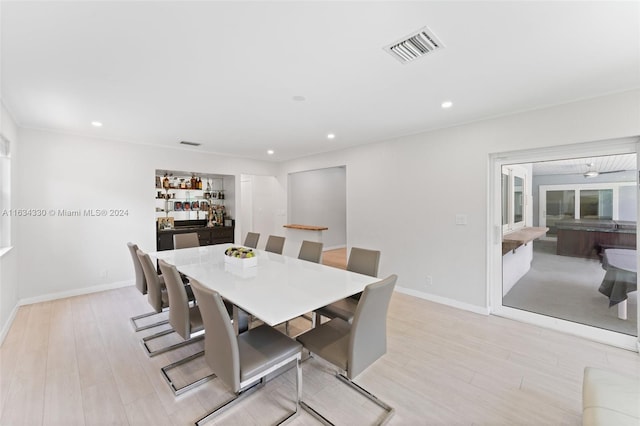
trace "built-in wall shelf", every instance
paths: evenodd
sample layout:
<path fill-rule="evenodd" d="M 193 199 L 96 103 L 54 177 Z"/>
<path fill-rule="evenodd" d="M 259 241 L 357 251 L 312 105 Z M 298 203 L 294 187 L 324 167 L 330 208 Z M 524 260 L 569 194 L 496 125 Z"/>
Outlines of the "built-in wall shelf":
<path fill-rule="evenodd" d="M 548 227 L 525 227 L 518 230 L 503 235 L 502 242 L 502 253 L 503 255 L 511 251 L 515 251 L 519 246 L 525 245 L 538 238 L 544 236 L 549 229 Z"/>
<path fill-rule="evenodd" d="M 328 227 L 320 226 L 307 225 L 295 224 L 285 224 L 287 225 L 283 225 L 283 227 L 291 229 L 305 230 L 314 231 L 321 231 L 328 230 Z"/>

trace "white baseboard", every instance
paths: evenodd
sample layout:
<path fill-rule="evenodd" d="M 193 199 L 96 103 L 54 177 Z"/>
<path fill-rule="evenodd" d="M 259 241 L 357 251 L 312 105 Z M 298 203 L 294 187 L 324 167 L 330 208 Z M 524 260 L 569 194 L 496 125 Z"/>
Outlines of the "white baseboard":
<path fill-rule="evenodd" d="M 60 299 L 70 297 L 94 293 L 129 286 L 134 285 L 133 280 L 128 280 L 122 281 L 100 285 L 75 289 L 61 292 L 54 293 L 28 298 L 20 299 L 17 305 L 21 306 Z"/>
<path fill-rule="evenodd" d="M 2 345 L 7 335 L 16 316 L 19 307 L 19 303 L 16 303 L 6 322 L 3 326 L 1 331 L 0 332 L 0 346 Z"/>
<path fill-rule="evenodd" d="M 489 315 L 490 311 L 489 307 L 482 307 L 439 296 L 408 288 L 396 286 L 395 291 L 437 303 L 483 315 Z"/>

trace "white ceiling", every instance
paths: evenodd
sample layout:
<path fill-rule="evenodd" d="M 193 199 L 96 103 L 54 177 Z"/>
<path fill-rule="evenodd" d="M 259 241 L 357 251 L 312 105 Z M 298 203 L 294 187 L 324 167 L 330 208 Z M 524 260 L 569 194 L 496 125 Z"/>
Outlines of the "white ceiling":
<path fill-rule="evenodd" d="M 600 173 L 609 173 L 623 171 L 637 170 L 637 165 L 636 154 L 622 154 L 620 155 L 615 155 L 592 157 L 575 158 L 562 160 L 538 162 L 532 164 L 532 171 L 534 176 L 545 175 L 558 175 L 569 174 L 582 175 L 588 171 L 596 171 Z"/>
<path fill-rule="evenodd" d="M 1 98 L 21 126 L 142 143 L 177 147 L 180 140 L 202 142 L 202 147 L 188 149 L 279 161 L 487 118 L 640 87 L 640 2 L 626 2 L 519 2 L 397 2 L 237 2 L 45 2 L 1 1 Z M 403 66 L 381 48 L 427 25 L 447 47 Z M 439 106 L 445 99 L 455 103 L 448 111 Z M 105 123 L 100 129 L 90 126 L 93 120 Z M 293 101 L 293 96 L 305 96 L 306 101 Z M 337 134 L 333 141 L 325 138 L 329 132 Z M 267 156 L 266 149 L 276 150 L 274 156 Z"/>

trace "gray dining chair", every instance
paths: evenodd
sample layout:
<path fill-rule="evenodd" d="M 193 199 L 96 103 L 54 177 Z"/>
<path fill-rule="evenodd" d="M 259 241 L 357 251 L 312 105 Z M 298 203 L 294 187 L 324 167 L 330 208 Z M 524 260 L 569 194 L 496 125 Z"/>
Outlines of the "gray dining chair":
<path fill-rule="evenodd" d="M 295 409 L 279 421 L 280 424 L 298 413 L 302 392 L 302 377 L 300 365 L 302 345 L 267 325 L 263 324 L 236 335 L 232 326 L 229 315 L 220 295 L 216 292 L 204 286 L 196 280 L 192 280 L 192 286 L 200 307 L 205 329 L 205 360 L 218 377 L 234 394 L 231 399 L 223 403 L 197 421 L 196 425 L 202 424 L 248 395 L 260 385 L 264 385 L 266 376 L 278 372 L 283 372 L 283 366 L 296 362 L 296 386 Z"/>
<path fill-rule="evenodd" d="M 340 318 L 335 318 L 308 331 L 297 337 L 298 341 L 312 354 L 338 367 L 339 371 L 336 377 L 386 411 L 385 417 L 379 424 L 385 424 L 394 413 L 394 409 L 352 381 L 355 378 L 377 360 L 386 353 L 387 342 L 386 335 L 387 314 L 391 296 L 397 280 L 397 275 L 392 275 L 382 280 L 368 285 L 365 289 L 358 303 L 352 324 Z M 312 415 L 325 424 L 332 424 L 323 415 L 302 401 L 301 406 Z"/>
<path fill-rule="evenodd" d="M 246 236 L 244 241 L 243 246 L 253 248 L 257 248 L 257 246 L 259 239 L 260 235 L 261 234 L 252 232 L 248 232 Z"/>
<path fill-rule="evenodd" d="M 322 257 L 323 243 L 319 242 L 315 242 L 303 240 L 301 246 L 298 256 L 298 259 L 304 260 L 316 263 L 320 263 Z"/>
<path fill-rule="evenodd" d="M 148 290 L 148 299 L 150 304 L 155 311 L 159 313 L 166 309 L 170 309 L 170 304 L 169 295 L 166 286 L 166 282 L 159 280 L 154 264 L 147 254 L 138 249 L 137 254 L 145 274 L 147 280 Z M 175 332 L 173 328 L 170 328 L 151 335 L 147 336 L 142 339 L 142 343 L 148 355 L 152 357 L 176 348 L 180 346 L 171 345 L 153 350 L 149 347 L 149 342 L 161 337 Z M 171 316 L 171 311 L 168 315 Z"/>
<path fill-rule="evenodd" d="M 155 267 L 148 254 L 144 253 L 142 250 L 138 249 L 136 253 L 145 276 L 147 287 L 147 295 L 148 301 L 155 313 L 160 313 L 169 308 L 169 301 L 165 286 L 164 277 L 158 275 Z M 162 335 L 164 331 L 151 336 Z"/>
<path fill-rule="evenodd" d="M 265 248 L 265 252 L 266 251 L 278 254 L 282 254 L 285 241 L 285 237 L 270 235 L 268 238 Z"/>
<path fill-rule="evenodd" d="M 377 277 L 378 273 L 380 257 L 380 251 L 360 248 L 356 247 L 352 247 L 349 257 L 346 270 L 374 277 Z M 353 319 L 354 315 L 361 293 L 357 294 L 330 304 L 319 309 L 314 312 L 314 324 L 319 322 L 322 316 L 329 318 L 340 318 L 351 323 Z"/>
<path fill-rule="evenodd" d="M 190 306 L 186 290 L 183 284 L 179 273 L 174 266 L 160 260 L 159 263 L 160 269 L 165 279 L 169 301 L 169 322 L 173 330 L 185 340 L 167 347 L 163 349 L 161 353 L 181 347 L 203 339 L 204 327 L 200 310 L 198 306 Z M 174 394 L 178 395 L 187 391 L 215 377 L 215 375 L 211 374 L 178 388 L 172 379 L 170 378 L 169 371 L 192 360 L 204 355 L 204 350 L 196 353 L 161 368 L 163 376 L 171 388 Z"/>
<path fill-rule="evenodd" d="M 196 247 L 200 246 L 198 235 L 195 231 L 194 233 L 174 234 L 173 239 L 174 249 L 178 249 Z"/>
<path fill-rule="evenodd" d="M 148 291 L 146 278 L 141 264 L 137 254 L 138 247 L 135 243 L 128 242 L 127 245 L 133 262 L 135 274 L 135 286 L 141 294 L 146 295 Z M 143 325 L 138 325 L 137 321 L 158 314 L 156 310 L 150 312 L 132 317 L 130 319 L 133 327 L 136 332 L 162 325 L 167 324 L 169 320 L 163 320 Z M 158 277 L 162 285 L 164 285 L 163 277 Z"/>

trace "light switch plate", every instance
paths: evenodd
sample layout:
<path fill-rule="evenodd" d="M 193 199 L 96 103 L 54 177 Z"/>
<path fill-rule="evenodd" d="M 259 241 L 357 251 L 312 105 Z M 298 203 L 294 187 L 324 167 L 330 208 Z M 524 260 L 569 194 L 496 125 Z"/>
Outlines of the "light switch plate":
<path fill-rule="evenodd" d="M 466 225 L 468 224 L 468 220 L 467 215 L 463 214 L 456 214 L 455 219 L 455 220 L 456 225 Z"/>

